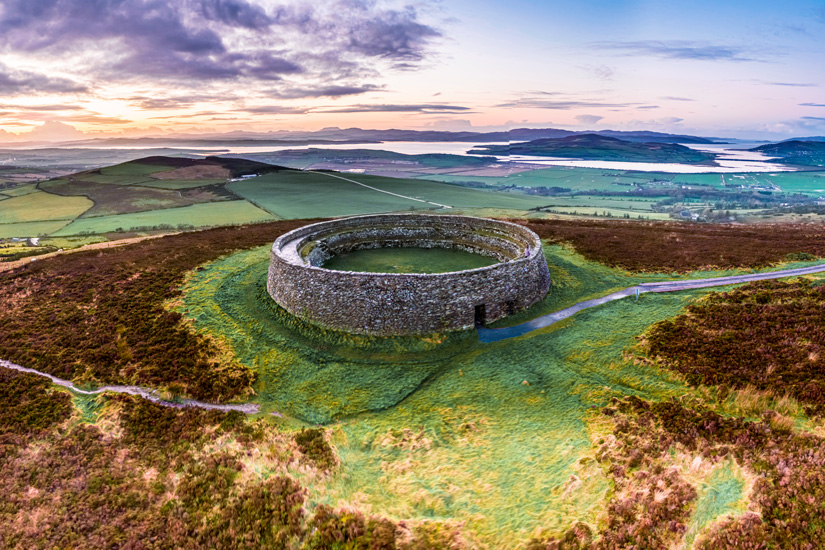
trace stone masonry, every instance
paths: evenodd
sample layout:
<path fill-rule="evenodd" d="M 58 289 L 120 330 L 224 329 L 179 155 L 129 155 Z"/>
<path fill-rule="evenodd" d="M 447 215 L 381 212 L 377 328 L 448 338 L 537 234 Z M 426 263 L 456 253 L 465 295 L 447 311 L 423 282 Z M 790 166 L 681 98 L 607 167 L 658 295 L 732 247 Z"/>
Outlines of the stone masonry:
<path fill-rule="evenodd" d="M 273 299 L 290 313 L 320 326 L 354 333 L 384 336 L 401 335 L 421 335 L 472 328 L 478 323 L 491 322 L 528 307 L 543 298 L 549 289 L 550 277 L 539 237 L 527 228 L 509 222 L 454 215 L 385 214 L 352 217 L 309 225 L 282 235 L 273 245 L 267 288 Z M 346 272 L 323 269 L 322 264 L 334 255 L 360 249 L 383 247 L 456 248 L 497 258 L 499 263 L 485 267 L 457 272 L 430 274 L 369 273 Z"/>

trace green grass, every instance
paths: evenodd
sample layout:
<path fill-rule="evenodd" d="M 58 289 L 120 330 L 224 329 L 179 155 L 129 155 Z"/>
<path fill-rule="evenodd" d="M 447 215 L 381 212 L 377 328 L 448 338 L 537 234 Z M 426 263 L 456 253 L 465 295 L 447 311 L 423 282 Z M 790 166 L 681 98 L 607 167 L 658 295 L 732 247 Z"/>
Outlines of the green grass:
<path fill-rule="evenodd" d="M 94 236 L 70 237 L 48 237 L 41 239 L 40 244 L 46 246 L 51 246 L 60 249 L 68 249 L 77 248 L 89 244 L 93 244 L 107 241 L 106 237 L 99 235 Z"/>
<path fill-rule="evenodd" d="M 421 209 L 426 205 L 380 193 L 340 180 L 319 174 L 285 171 L 227 184 L 229 190 L 277 216 L 284 219 L 297 219 L 315 217 L 331 217 L 411 209 L 417 203 Z"/>
<path fill-rule="evenodd" d="M 547 198 L 511 193 L 503 193 L 469 188 L 426 180 L 391 178 L 359 174 L 345 176 L 362 183 L 387 191 L 423 199 L 463 209 L 482 208 L 493 207 L 514 210 L 525 210 L 546 204 Z"/>
<path fill-rule="evenodd" d="M 15 197 L 20 196 L 27 195 L 31 193 L 37 192 L 36 184 L 27 184 L 16 187 L 8 189 L 3 189 L 1 194 L 11 197 Z"/>
<path fill-rule="evenodd" d="M 641 184 L 654 180 L 664 180 L 671 181 L 678 175 L 653 172 L 642 172 L 619 170 L 605 170 L 586 168 L 555 166 L 522 172 L 502 177 L 476 176 L 458 174 L 424 176 L 430 179 L 448 182 L 458 182 L 475 181 L 487 184 L 500 186 L 513 185 L 521 187 L 560 187 L 569 188 L 573 191 L 627 191 L 630 185 L 637 183 Z"/>
<path fill-rule="evenodd" d="M 25 222 L 63 220 L 70 220 L 80 215 L 94 205 L 87 197 L 63 197 L 41 191 L 37 191 L 28 194 L 11 198 L 0 202 L 0 224 L 5 224 Z"/>
<path fill-rule="evenodd" d="M 610 397 L 631 394 L 658 399 L 691 392 L 682 383 L 655 369 L 625 361 L 623 355 L 651 323 L 673 316 L 703 291 L 642 297 L 638 302 L 631 299 L 589 310 L 564 323 L 514 339 L 487 345 L 479 343 L 473 331 L 432 338 L 373 338 L 321 330 L 294 319 L 274 305 L 265 290 L 268 246 L 231 255 L 192 275 L 179 310 L 195 320 L 195 326 L 227 343 L 241 362 L 258 372 L 256 391 L 265 415 L 273 410 L 310 423 L 333 423 L 333 439 L 343 464 L 332 480 L 302 480 L 310 486 L 313 501 L 331 504 L 358 503 L 360 508 L 381 510 L 398 517 L 465 520 L 480 540 L 494 547 L 512 547 L 528 538 L 536 528 L 564 529 L 577 519 L 594 523 L 602 510 L 611 483 L 593 460 L 591 406 L 603 405 Z M 567 249 L 555 246 L 546 248 L 555 284 L 552 294 L 530 314 L 557 309 L 594 294 L 656 277 L 637 277 L 591 263 Z M 576 475 L 583 483 L 569 487 L 570 475 Z"/>
<path fill-rule="evenodd" d="M 479 268 L 495 264 L 497 259 L 456 249 L 428 248 L 381 248 L 379 249 L 365 249 L 335 256 L 329 259 L 323 266 L 328 269 L 343 271 L 387 273 L 439 273 Z"/>
<path fill-rule="evenodd" d="M 52 221 L 50 222 L 35 222 L 4 224 L 0 224 L 0 238 L 22 238 L 49 235 L 68 225 L 69 221 Z"/>
<path fill-rule="evenodd" d="M 274 219 L 271 215 L 245 201 L 228 201 L 216 203 L 197 204 L 190 206 L 152 211 L 78 219 L 60 230 L 54 232 L 52 236 L 64 236 L 84 234 L 106 233 L 120 230 L 126 231 L 163 226 L 167 228 L 190 227 L 202 227 L 251 223 Z"/>
<path fill-rule="evenodd" d="M 745 483 L 741 469 L 735 462 L 728 460 L 716 466 L 709 477 L 700 485 L 697 498 L 695 511 L 685 537 L 683 548 L 689 549 L 699 533 L 713 522 L 725 516 L 746 511 Z"/>
<path fill-rule="evenodd" d="M 362 187 L 352 183 L 318 173 L 306 172 L 281 172 L 228 184 L 226 188 L 280 217 L 286 219 L 345 216 L 378 212 L 436 209 L 433 205 L 390 195 Z M 463 209 L 484 208 L 491 207 L 511 210 L 524 211 L 543 204 L 542 198 L 477 190 L 427 181 L 347 174 L 343 177 L 390 192 Z"/>

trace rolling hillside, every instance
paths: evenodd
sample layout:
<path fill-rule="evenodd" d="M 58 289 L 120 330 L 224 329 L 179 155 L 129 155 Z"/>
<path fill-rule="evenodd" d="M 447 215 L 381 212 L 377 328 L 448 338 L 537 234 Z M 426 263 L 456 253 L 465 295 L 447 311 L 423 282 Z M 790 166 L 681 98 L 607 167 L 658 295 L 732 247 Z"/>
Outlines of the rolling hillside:
<path fill-rule="evenodd" d="M 669 143 L 638 143 L 596 134 L 582 134 L 562 138 L 540 139 L 522 143 L 478 147 L 469 152 L 481 155 L 521 155 L 555 157 L 588 160 L 598 160 L 644 162 L 688 163 L 707 163 L 714 160 L 714 155 L 694 150 L 681 145 Z"/>

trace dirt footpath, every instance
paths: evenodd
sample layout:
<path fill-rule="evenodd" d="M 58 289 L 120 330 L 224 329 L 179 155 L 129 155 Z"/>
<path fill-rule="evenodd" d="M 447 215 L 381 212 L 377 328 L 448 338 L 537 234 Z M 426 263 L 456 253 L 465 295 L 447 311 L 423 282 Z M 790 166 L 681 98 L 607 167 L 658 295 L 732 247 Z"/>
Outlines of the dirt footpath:
<path fill-rule="evenodd" d="M 28 264 L 37 261 L 60 255 L 92 250 L 113 248 L 148 240 L 176 234 L 179 232 L 129 238 L 113 241 L 84 245 L 80 247 L 71 249 L 47 253 L 42 255 L 24 258 L 13 262 L 0 262 L 0 272 L 11 270 Z"/>

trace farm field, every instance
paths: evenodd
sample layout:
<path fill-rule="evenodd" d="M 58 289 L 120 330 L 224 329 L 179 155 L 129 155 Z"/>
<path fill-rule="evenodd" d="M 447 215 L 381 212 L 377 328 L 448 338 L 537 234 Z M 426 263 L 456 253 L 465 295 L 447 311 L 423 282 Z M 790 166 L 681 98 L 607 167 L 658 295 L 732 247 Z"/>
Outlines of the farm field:
<path fill-rule="evenodd" d="M 75 220 L 58 231 L 49 234 L 58 237 L 64 236 L 129 231 L 145 231 L 149 230 L 208 227 L 219 225 L 237 225 L 272 220 L 274 216 L 245 201 L 235 201 L 217 202 L 142 212 L 84 218 Z"/>
<path fill-rule="evenodd" d="M 84 197 L 61 197 L 41 191 L 33 192 L 10 198 L 0 202 L 0 224 L 8 224 L 26 222 L 62 220 L 71 220 L 81 215 L 94 205 L 91 200 Z"/>
<path fill-rule="evenodd" d="M 814 220 L 822 213 L 816 203 L 825 180 L 822 172 L 762 174 L 674 174 L 553 167 L 518 172 L 504 177 L 433 174 L 423 178 L 395 178 L 358 173 L 331 173 L 299 171 L 237 158 L 211 157 L 199 160 L 165 157 L 152 157 L 42 182 L 3 189 L 0 196 L 0 238 L 54 235 L 58 236 L 117 231 L 151 231 L 150 227 L 206 227 L 273 219 L 299 219 L 307 217 L 332 217 L 383 212 L 427 210 L 486 216 L 538 218 L 607 217 L 653 220 L 683 218 L 753 222 L 772 220 L 786 222 Z M 796 198 L 791 209 L 776 186 L 788 193 L 803 193 L 808 199 Z M 339 179 L 335 175 L 376 188 L 372 189 Z M 72 222 L 41 224 L 59 219 Z M 259 176 L 240 179 L 242 174 Z M 38 225 L 11 225 L 34 222 Z"/>

